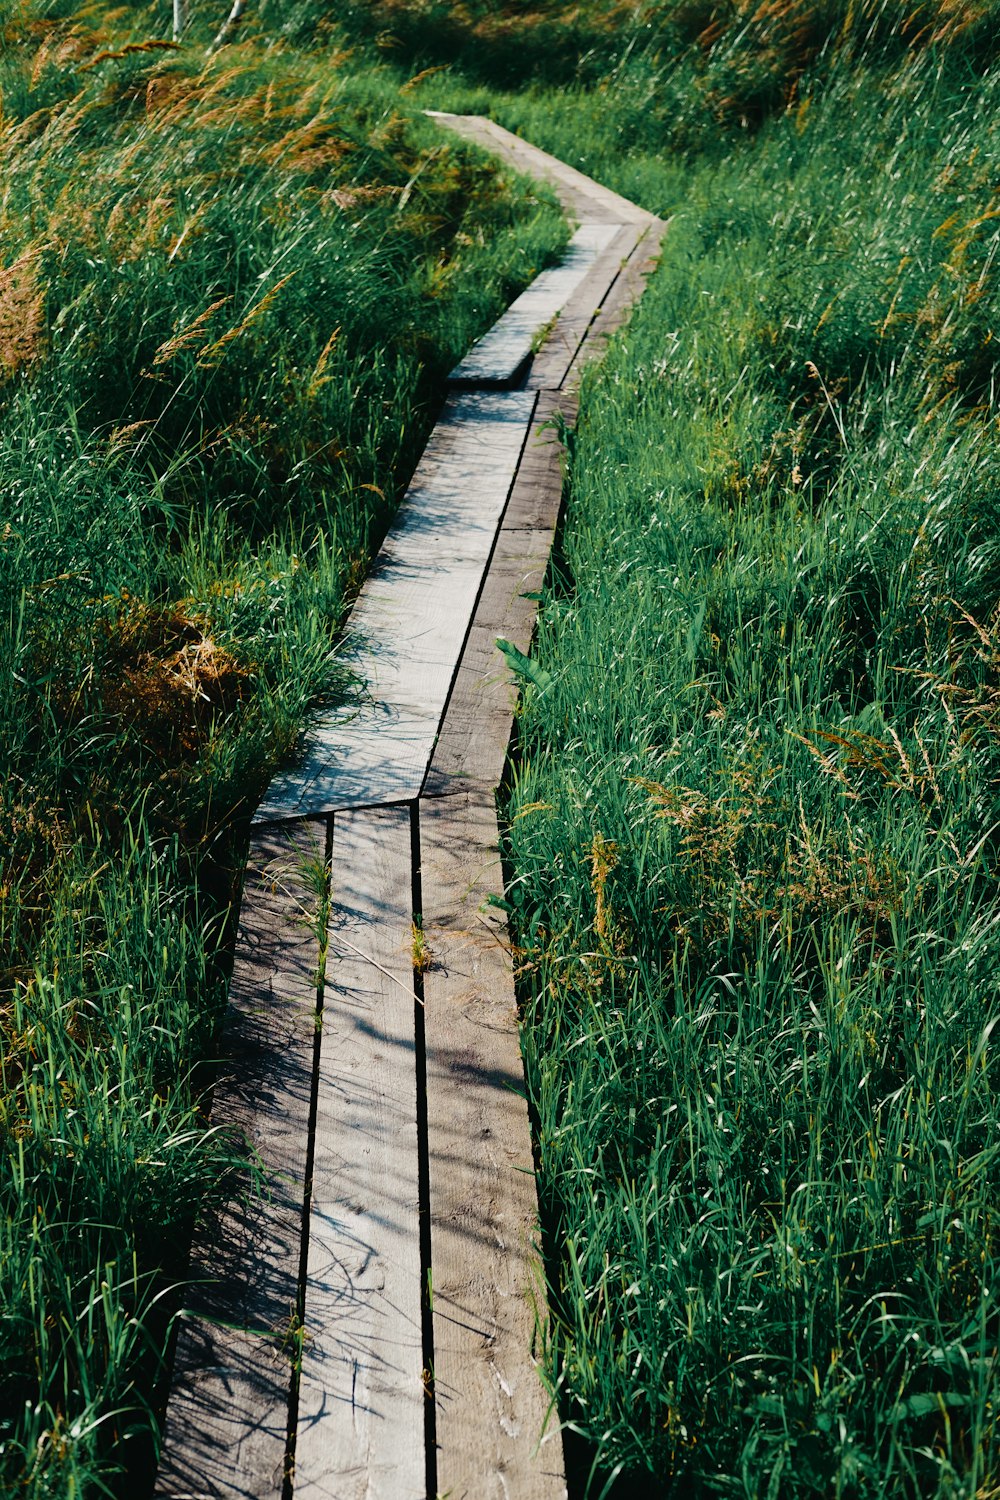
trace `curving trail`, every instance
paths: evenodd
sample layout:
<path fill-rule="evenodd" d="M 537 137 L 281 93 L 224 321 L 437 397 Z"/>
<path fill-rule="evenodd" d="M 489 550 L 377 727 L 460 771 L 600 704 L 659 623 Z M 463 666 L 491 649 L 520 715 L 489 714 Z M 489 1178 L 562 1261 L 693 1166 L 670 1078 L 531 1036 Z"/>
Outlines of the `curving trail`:
<path fill-rule="evenodd" d="M 512 730 L 515 691 L 496 637 L 528 651 L 560 505 L 563 457 L 552 419 L 574 420 L 579 374 L 628 315 L 653 264 L 666 224 L 483 118 L 436 115 L 438 121 L 554 187 L 578 228 L 562 266 L 542 274 L 452 372 L 452 392 L 346 628 L 347 646 L 370 692 L 360 709 L 321 716 L 296 768 L 274 781 L 254 821 L 213 1123 L 243 1132 L 256 1150 L 264 1186 L 198 1229 L 193 1259 L 198 1285 L 181 1320 L 156 1496 L 278 1500 L 556 1500 L 566 1492 L 559 1428 L 536 1370 L 537 1320 L 544 1318 L 544 1280 L 536 1245 L 538 1212 L 510 954 L 501 910 L 487 902 L 503 895 L 495 804 Z"/>

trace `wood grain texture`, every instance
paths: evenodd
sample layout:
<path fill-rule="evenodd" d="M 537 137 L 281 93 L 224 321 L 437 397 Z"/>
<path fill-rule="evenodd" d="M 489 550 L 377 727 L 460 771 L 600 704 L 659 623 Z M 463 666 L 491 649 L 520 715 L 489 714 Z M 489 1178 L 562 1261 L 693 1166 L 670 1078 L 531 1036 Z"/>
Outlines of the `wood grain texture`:
<path fill-rule="evenodd" d="M 541 151 L 536 157 L 532 145 L 515 136 L 506 138 L 508 134 L 483 117 L 449 115 L 442 112 L 427 111 L 442 125 L 489 152 L 500 157 L 510 166 L 530 177 L 548 184 L 555 192 L 568 216 L 579 222 L 623 222 L 623 215 L 554 172 Z"/>
<path fill-rule="evenodd" d="M 538 606 L 536 595 L 544 583 L 551 544 L 551 531 L 503 529 L 454 684 L 425 785 L 423 796 L 438 796 L 477 785 L 490 791 L 500 783 L 507 758 L 517 699 L 517 688 L 505 658 L 496 643 L 498 636 L 507 639 L 523 652 L 529 652 Z"/>
<path fill-rule="evenodd" d="M 450 398 L 427 446 L 402 505 L 347 624 L 344 657 L 368 687 L 369 697 L 351 716 L 339 711 L 322 715 L 312 729 L 299 764 L 273 781 L 254 819 L 260 823 L 345 808 L 405 801 L 417 797 L 428 765 L 440 719 L 532 417 L 536 397 L 529 392 L 459 393 Z"/>
<path fill-rule="evenodd" d="M 483 627 L 509 639 L 523 651 L 529 647 L 538 603 L 536 596 L 544 584 L 552 541 L 552 530 L 537 528 L 519 529 L 504 527 L 499 536 L 488 576 L 484 583 L 474 618 L 474 627 Z"/>
<path fill-rule="evenodd" d="M 517 688 L 504 657 L 496 645 L 497 629 L 473 626 L 446 719 L 427 777 L 422 798 L 431 798 L 484 787 L 493 789 L 501 778 L 508 755 L 518 697 Z"/>
<path fill-rule="evenodd" d="M 201 1224 L 196 1234 L 191 1273 L 203 1283 L 194 1287 L 181 1323 L 155 1494 L 158 1500 L 280 1500 L 284 1477 L 291 1370 L 287 1335 L 298 1297 L 306 1157 L 313 1071 L 319 942 L 314 926 L 318 900 L 301 867 L 325 859 L 325 827 L 301 822 L 289 831 L 258 833 L 251 845 L 243 896 L 229 1007 L 221 1045 L 221 1075 L 215 1089 L 211 1121 L 246 1141 L 264 1175 L 263 1194 L 247 1183 L 218 1220 Z"/>
<path fill-rule="evenodd" d="M 644 225 L 633 223 L 619 228 L 566 303 L 532 359 L 525 383 L 527 389 L 546 390 L 557 389 L 563 384 L 577 352 L 602 304 L 644 231 Z"/>
<path fill-rule="evenodd" d="M 455 1500 L 559 1500 L 566 1494 L 560 1436 L 533 1355 L 536 1298 L 542 1285 L 537 1239 L 537 1203 L 512 970 L 503 915 L 481 903 L 503 890 L 493 794 L 481 792 L 420 803 L 421 861 L 425 929 L 436 962 L 425 976 L 425 1015 L 438 1492 Z"/>
<path fill-rule="evenodd" d="M 333 891 L 318 1073 L 316 1125 L 305 1300 L 306 1342 L 303 1355 L 295 1455 L 295 1500 L 426 1500 L 426 1473 L 418 1187 L 417 1078 L 411 934 L 413 907 L 410 809 L 390 808 L 336 816 L 333 853 Z"/>
<path fill-rule="evenodd" d="M 657 219 L 648 225 L 635 251 L 608 292 L 568 372 L 567 384 L 578 383 L 584 367 L 592 361 L 603 357 L 611 338 L 627 321 L 635 305 L 642 296 L 647 280 L 656 267 L 663 237 L 668 227 L 667 222 Z"/>
<path fill-rule="evenodd" d="M 501 317 L 473 346 L 449 375 L 449 382 L 456 387 L 509 387 L 515 383 L 531 361 L 534 342 L 587 281 L 596 263 L 619 233 L 617 226 L 589 223 L 580 227 L 573 236 L 560 264 L 540 273 L 523 293 L 513 301 Z"/>
<path fill-rule="evenodd" d="M 518 529 L 538 528 L 552 532 L 559 517 L 564 476 L 565 452 L 560 436 L 560 419 L 572 425 L 578 412 L 575 392 L 563 390 L 556 392 L 540 392 L 528 441 L 525 447 L 504 516 L 503 526 Z"/>
<path fill-rule="evenodd" d="M 423 796 L 439 796 L 475 786 L 493 788 L 501 781 L 507 756 L 518 692 L 505 658 L 496 646 L 497 637 L 507 638 L 522 651 L 529 652 L 538 606 L 536 595 L 543 587 L 561 502 L 564 451 L 552 421 L 558 411 L 571 416 L 576 412 L 573 398 L 561 393 L 541 393 L 530 433 L 449 699 L 423 790 Z"/>

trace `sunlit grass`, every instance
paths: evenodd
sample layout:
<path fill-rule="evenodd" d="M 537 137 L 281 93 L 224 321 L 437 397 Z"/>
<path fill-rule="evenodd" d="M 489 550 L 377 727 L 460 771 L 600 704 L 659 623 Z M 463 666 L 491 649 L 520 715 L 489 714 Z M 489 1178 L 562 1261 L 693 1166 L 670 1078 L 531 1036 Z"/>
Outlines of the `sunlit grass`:
<path fill-rule="evenodd" d="M 686 168 L 648 156 L 613 166 L 614 143 L 582 96 L 556 102 L 546 137 L 542 99 L 503 102 L 500 119 L 531 118 L 541 144 L 559 151 L 565 121 L 577 119 L 577 153 L 606 164 L 614 187 L 646 181 L 648 206 L 674 213 L 662 264 L 628 330 L 587 384 L 573 446 L 567 521 L 535 649 L 545 690 L 527 693 L 509 821 L 510 896 L 521 953 L 525 1055 L 537 1118 L 553 1312 L 550 1370 L 567 1421 L 590 1442 L 595 1496 L 617 1477 L 625 1495 L 987 1497 L 998 1487 L 998 1179 L 996 830 L 1000 819 L 1000 555 L 997 537 L 996 85 L 925 58 L 887 72 L 845 66 L 741 148 Z"/>
<path fill-rule="evenodd" d="M 143 1411 L 191 1216 L 207 1191 L 224 1192 L 230 1144 L 205 1131 L 196 1071 L 223 1002 L 220 958 L 245 814 L 315 703 L 346 690 L 336 663 L 336 628 L 426 429 L 439 376 L 564 236 L 553 209 L 417 118 L 423 104 L 480 109 L 673 220 L 663 264 L 631 328 L 587 384 L 572 454 L 569 505 L 527 692 L 508 836 L 529 1080 L 537 1118 L 553 1315 L 548 1373 L 594 1461 L 592 1494 L 618 1478 L 635 1494 L 990 1497 L 997 1489 L 996 852 L 1000 670 L 996 357 L 997 11 L 992 2 L 881 3 L 496 5 L 400 0 L 256 9 L 236 45 L 204 57 L 219 17 L 199 14 L 184 48 L 162 48 L 167 10 L 6 10 L 0 55 L 5 153 L 0 200 L 0 513 L 1 959 L 0 1486 L 34 1497 L 101 1492 L 150 1425 Z"/>

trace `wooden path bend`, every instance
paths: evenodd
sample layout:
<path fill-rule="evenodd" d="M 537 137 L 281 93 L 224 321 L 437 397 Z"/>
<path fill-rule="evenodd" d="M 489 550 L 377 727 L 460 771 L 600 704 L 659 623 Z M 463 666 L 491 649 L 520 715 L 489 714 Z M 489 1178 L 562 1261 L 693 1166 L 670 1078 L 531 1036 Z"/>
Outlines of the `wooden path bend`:
<path fill-rule="evenodd" d="M 516 697 L 496 637 L 528 650 L 560 505 L 563 460 L 554 419 L 574 420 L 579 373 L 626 317 L 654 263 L 665 224 L 481 117 L 436 116 L 442 123 L 553 186 L 579 227 L 562 266 L 541 276 L 453 371 L 453 391 L 347 626 L 348 644 L 371 695 L 360 711 L 322 716 L 297 767 L 273 782 L 254 822 L 213 1121 L 244 1132 L 265 1181 L 196 1235 L 193 1273 L 200 1278 L 181 1322 L 156 1491 L 157 1500 L 559 1500 L 566 1492 L 560 1433 L 536 1368 L 537 1321 L 544 1318 L 544 1284 L 536 1245 L 538 1209 L 509 949 L 502 915 L 489 899 L 503 894 L 494 793 L 506 761 Z"/>

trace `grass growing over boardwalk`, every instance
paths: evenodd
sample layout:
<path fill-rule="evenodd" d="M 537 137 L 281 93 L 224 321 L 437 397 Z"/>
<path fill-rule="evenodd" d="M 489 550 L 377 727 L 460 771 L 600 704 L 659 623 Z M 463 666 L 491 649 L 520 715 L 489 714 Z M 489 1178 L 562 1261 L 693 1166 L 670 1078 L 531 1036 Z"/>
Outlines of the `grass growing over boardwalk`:
<path fill-rule="evenodd" d="M 221 1191 L 231 1144 L 206 1133 L 197 1073 L 223 1000 L 224 941 L 243 824 L 275 763 L 290 750 L 309 705 L 345 690 L 335 654 L 336 629 L 428 426 L 441 374 L 566 237 L 556 209 L 438 137 L 385 76 L 295 13 L 258 17 L 237 43 L 208 59 L 205 44 L 223 17 L 201 11 L 180 49 L 163 42 L 170 9 L 25 6 L 5 6 L 0 33 L 3 157 L 0 169 L 0 1329 L 0 1492 L 35 1497 L 103 1493 L 142 1442 L 172 1281 L 180 1274 L 192 1215 L 207 1190 Z"/>
<path fill-rule="evenodd" d="M 657 211 L 674 215 L 662 265 L 628 331 L 587 383 L 572 451 L 568 513 L 520 725 L 518 773 L 509 806 L 510 901 L 520 949 L 528 1080 L 537 1120 L 553 1314 L 549 1369 L 565 1418 L 591 1446 L 591 1494 L 777 1497 L 988 1497 L 1000 1492 L 998 1306 L 997 828 L 1000 824 L 1000 580 L 997 357 L 998 139 L 995 6 L 802 6 L 643 7 L 654 35 L 625 34 L 618 62 L 598 76 L 501 96 L 488 88 L 488 58 L 465 56 L 466 78 L 421 85 L 455 107 L 479 107 Z"/>

